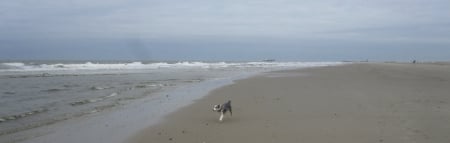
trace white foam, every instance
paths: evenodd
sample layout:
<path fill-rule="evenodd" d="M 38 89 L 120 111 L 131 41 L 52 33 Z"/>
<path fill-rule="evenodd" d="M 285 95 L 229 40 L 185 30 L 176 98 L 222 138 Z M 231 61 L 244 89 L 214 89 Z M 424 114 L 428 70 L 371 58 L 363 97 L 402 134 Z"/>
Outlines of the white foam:
<path fill-rule="evenodd" d="M 117 70 L 140 69 L 181 69 L 198 68 L 209 69 L 242 68 L 286 68 L 293 67 L 291 68 L 302 67 L 308 67 L 327 66 L 332 65 L 343 64 L 340 62 L 241 62 L 237 63 L 233 62 L 229 63 L 223 62 L 217 62 L 213 63 L 205 62 L 184 62 L 170 63 L 162 62 L 143 64 L 142 62 L 120 63 L 94 63 L 90 62 L 75 64 L 65 64 L 61 63 L 55 64 L 43 64 L 39 65 L 29 64 L 17 62 L 11 63 L 0 63 L 0 72 L 6 72 L 16 71 L 20 72 L 25 71 L 54 71 L 77 70 Z"/>

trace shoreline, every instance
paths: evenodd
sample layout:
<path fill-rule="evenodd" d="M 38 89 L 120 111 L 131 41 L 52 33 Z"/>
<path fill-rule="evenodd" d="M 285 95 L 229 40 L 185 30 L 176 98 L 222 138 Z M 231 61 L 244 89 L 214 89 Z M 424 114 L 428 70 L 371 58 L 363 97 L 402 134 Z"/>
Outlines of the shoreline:
<path fill-rule="evenodd" d="M 9 79 L 7 84 L 14 88 L 2 87 L 8 90 L 14 90 L 13 94 L 5 96 L 9 104 L 2 105 L 11 109 L 27 110 L 37 105 L 41 106 L 47 104 L 45 112 L 35 116 L 29 116 L 15 120 L 11 120 L 1 125 L 5 127 L 21 122 L 25 123 L 20 126 L 31 124 L 34 119 L 45 120 L 61 114 L 66 118 L 38 127 L 7 134 L 0 136 L 0 142 L 20 142 L 24 143 L 31 142 L 79 142 L 81 137 L 84 142 L 121 142 L 126 139 L 128 135 L 156 122 L 167 114 L 192 103 L 196 100 L 206 95 L 208 91 L 231 83 L 235 80 L 244 78 L 268 71 L 297 68 L 307 68 L 321 66 L 339 65 L 339 62 L 320 62 L 318 63 L 243 63 L 226 67 L 204 67 L 200 68 L 188 66 L 178 70 L 170 69 L 164 69 L 142 73 L 132 74 L 134 70 L 122 72 L 130 72 L 130 74 L 88 74 L 84 76 L 80 76 L 83 72 L 75 74 L 78 76 L 54 75 L 60 71 L 42 76 L 21 76 L 17 78 L 6 75 L 1 78 Z M 31 99 L 26 101 L 28 106 L 14 106 L 21 102 L 13 102 L 20 98 Z M 72 118 L 66 116 L 72 112 L 77 113 L 82 111 L 83 115 Z M 4 108 L 0 113 L 7 114 L 14 111 Z M 26 98 L 37 93 L 39 98 Z M 36 104 L 33 99 L 44 102 Z M 30 86 L 34 88 L 22 88 Z"/>
<path fill-rule="evenodd" d="M 44 126 L 38 128 L 34 128 L 13 134 L 4 135 L 9 137 L 20 136 L 27 137 L 22 139 L 12 140 L 8 142 L 33 143 L 66 142 L 64 143 L 91 142 L 105 143 L 116 142 L 122 142 L 129 136 L 136 131 L 143 129 L 143 127 L 154 125 L 159 123 L 163 117 L 171 113 L 184 106 L 191 104 L 195 100 L 207 95 L 206 93 L 209 91 L 225 85 L 231 84 L 234 79 L 244 78 L 251 75 L 241 75 L 236 77 L 223 78 L 219 79 L 212 79 L 198 83 L 179 86 L 172 89 L 167 89 L 149 97 L 135 101 L 132 101 L 133 103 L 118 107 L 117 109 L 104 111 L 104 113 L 94 114 L 90 114 L 80 118 L 76 118 Z M 117 130 L 115 131 L 106 131 L 108 130 Z"/>
<path fill-rule="evenodd" d="M 356 63 L 347 65 L 279 71 L 264 73 L 250 78 L 238 80 L 234 83 L 214 90 L 204 97 L 187 106 L 168 115 L 161 123 L 146 128 L 127 140 L 126 143 L 157 142 L 292 142 L 425 142 L 449 142 L 450 138 L 445 135 L 450 131 L 450 105 L 450 99 L 445 96 L 450 90 L 444 87 L 450 87 L 450 74 L 445 71 L 450 71 L 450 65 L 423 64 L 375 63 Z M 226 116 L 223 123 L 218 122 L 218 115 L 211 110 L 213 104 L 219 104 L 230 99 L 232 100 L 233 110 L 233 117 Z"/>

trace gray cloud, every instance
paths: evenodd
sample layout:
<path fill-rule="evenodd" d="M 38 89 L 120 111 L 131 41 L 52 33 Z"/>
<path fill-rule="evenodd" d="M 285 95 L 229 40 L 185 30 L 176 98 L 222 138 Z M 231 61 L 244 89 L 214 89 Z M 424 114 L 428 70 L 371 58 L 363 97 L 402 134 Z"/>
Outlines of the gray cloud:
<path fill-rule="evenodd" d="M 178 41 L 188 41 L 201 42 L 203 38 L 226 41 L 226 45 L 240 40 L 245 41 L 255 41 L 267 39 L 276 40 L 280 43 L 298 40 L 322 41 L 320 40 L 355 42 L 361 43 L 368 42 L 362 46 L 372 43 L 397 43 L 397 46 L 408 43 L 439 45 L 450 45 L 450 1 L 446 0 L 379 0 L 375 1 L 357 0 L 234 0 L 221 1 L 201 0 L 166 0 L 162 1 L 152 0 L 110 0 L 106 1 L 94 0 L 42 0 L 38 1 L 28 0 L 5 0 L 0 2 L 0 39 L 10 41 L 8 46 L 15 45 L 11 41 L 42 40 L 52 41 L 56 40 L 67 41 L 74 40 L 93 39 L 122 40 L 124 44 L 130 39 L 143 39 L 147 41 L 169 40 Z"/>

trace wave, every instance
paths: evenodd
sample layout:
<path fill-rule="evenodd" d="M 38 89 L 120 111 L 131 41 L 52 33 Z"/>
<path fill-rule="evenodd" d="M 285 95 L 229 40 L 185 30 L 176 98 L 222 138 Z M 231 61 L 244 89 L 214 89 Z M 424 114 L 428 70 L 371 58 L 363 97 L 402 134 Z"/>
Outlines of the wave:
<path fill-rule="evenodd" d="M 206 62 L 183 62 L 169 63 L 165 62 L 147 63 L 145 64 L 141 62 L 117 63 L 94 63 L 92 62 L 80 63 L 62 64 L 64 63 L 50 64 L 36 64 L 32 63 L 12 62 L 7 63 L 0 63 L 0 72 L 11 71 L 53 71 L 76 70 L 118 70 L 141 69 L 179 69 L 198 68 L 209 69 L 232 68 L 258 68 L 281 67 L 308 67 L 323 66 L 340 64 L 342 62 L 241 62 L 237 63 L 233 62 L 229 63 L 225 62 L 216 62 L 212 63 Z"/>

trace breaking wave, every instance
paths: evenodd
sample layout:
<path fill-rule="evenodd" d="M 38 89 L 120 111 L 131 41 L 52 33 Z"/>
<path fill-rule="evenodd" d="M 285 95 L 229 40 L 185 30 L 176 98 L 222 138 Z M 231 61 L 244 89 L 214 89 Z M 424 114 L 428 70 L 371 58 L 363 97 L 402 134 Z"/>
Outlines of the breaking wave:
<path fill-rule="evenodd" d="M 223 62 L 216 62 L 212 63 L 206 62 L 183 62 L 169 63 L 165 62 L 147 63 L 138 62 L 118 63 L 95 63 L 91 62 L 81 63 L 75 63 L 65 64 L 61 63 L 51 64 L 36 64 L 32 63 L 12 62 L 6 63 L 0 63 L 0 72 L 5 71 L 52 71 L 75 70 L 117 70 L 140 69 L 181 69 L 198 68 L 209 69 L 232 68 L 261 68 L 284 67 L 308 67 L 325 66 L 332 65 L 341 64 L 341 62 L 229 62 L 231 63 Z"/>

